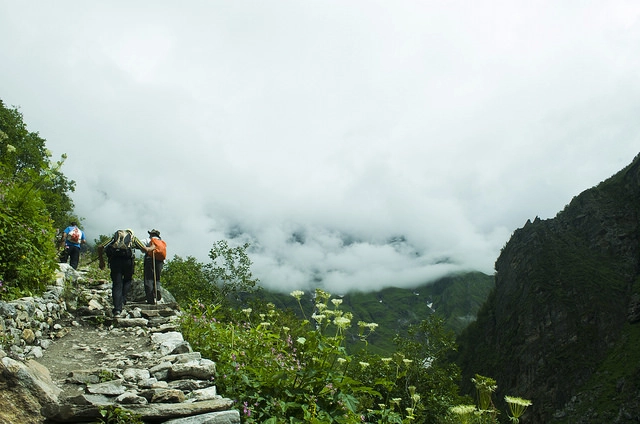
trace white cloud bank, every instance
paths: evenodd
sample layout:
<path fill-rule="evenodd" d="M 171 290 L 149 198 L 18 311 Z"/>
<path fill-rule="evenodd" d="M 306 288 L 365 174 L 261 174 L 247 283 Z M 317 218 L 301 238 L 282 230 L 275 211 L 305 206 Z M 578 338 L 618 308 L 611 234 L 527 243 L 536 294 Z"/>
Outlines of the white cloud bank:
<path fill-rule="evenodd" d="M 55 155 L 69 154 L 64 173 L 78 182 L 74 199 L 90 239 L 126 226 L 145 236 L 148 229 L 159 228 L 169 247 L 169 254 L 192 255 L 204 261 L 215 240 L 250 241 L 254 273 L 267 287 L 289 290 L 321 285 L 334 292 L 420 284 L 457 270 L 475 269 L 492 274 L 495 260 L 512 232 L 528 219 L 553 217 L 576 195 L 625 167 L 640 150 L 640 69 L 640 5 L 624 1 L 580 3 L 545 2 L 283 1 L 235 1 L 221 2 L 111 2 L 97 5 L 71 1 L 57 4 L 0 2 L 0 100 L 19 107 L 30 130 L 40 132 Z"/>

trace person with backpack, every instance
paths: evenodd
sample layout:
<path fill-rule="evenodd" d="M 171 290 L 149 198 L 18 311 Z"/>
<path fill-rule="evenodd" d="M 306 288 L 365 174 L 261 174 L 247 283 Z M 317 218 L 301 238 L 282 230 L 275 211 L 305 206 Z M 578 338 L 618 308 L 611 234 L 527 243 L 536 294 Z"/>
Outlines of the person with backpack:
<path fill-rule="evenodd" d="M 60 263 L 66 263 L 68 258 L 70 266 L 74 269 L 77 269 L 79 261 L 81 247 L 86 241 L 84 232 L 78 227 L 76 222 L 72 221 L 68 227 L 63 232 L 60 244 L 60 248 L 63 249 L 60 255 Z"/>
<path fill-rule="evenodd" d="M 160 278 L 164 262 L 166 258 L 166 243 L 161 239 L 159 230 L 153 229 L 148 232 L 150 238 L 147 246 L 149 249 L 146 253 L 144 261 L 144 285 L 147 304 L 156 304 L 158 300 L 161 300 L 160 287 Z"/>
<path fill-rule="evenodd" d="M 132 230 L 127 229 L 125 230 L 117 230 L 111 238 L 98 245 L 97 248 L 100 269 L 105 269 L 105 262 L 102 253 L 106 253 L 110 269 L 110 275 L 112 282 L 112 292 L 113 308 L 112 312 L 114 316 L 122 316 L 124 307 L 132 282 L 135 264 L 135 248 L 145 252 L 151 249 L 147 247 L 134 235 Z"/>

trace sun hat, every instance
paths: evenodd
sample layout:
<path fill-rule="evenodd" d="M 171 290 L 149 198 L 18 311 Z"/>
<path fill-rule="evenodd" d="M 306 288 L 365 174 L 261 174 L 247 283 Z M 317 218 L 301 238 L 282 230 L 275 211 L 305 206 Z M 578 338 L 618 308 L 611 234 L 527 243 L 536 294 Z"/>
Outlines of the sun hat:
<path fill-rule="evenodd" d="M 155 229 L 151 229 L 153 230 L 148 231 L 149 236 L 153 236 L 154 235 L 159 237 L 160 235 L 160 234 L 159 230 Z"/>

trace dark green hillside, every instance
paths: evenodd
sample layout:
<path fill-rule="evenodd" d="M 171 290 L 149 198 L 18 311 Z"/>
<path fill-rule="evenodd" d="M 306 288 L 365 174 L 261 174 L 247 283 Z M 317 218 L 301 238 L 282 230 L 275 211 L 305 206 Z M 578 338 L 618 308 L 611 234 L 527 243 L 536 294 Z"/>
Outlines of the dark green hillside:
<path fill-rule="evenodd" d="M 495 377 L 498 385 L 497 399 L 508 393 L 532 400 L 533 405 L 527 412 L 528 422 L 538 423 L 637 422 L 640 412 L 637 383 L 640 369 L 637 350 L 640 334 L 640 288 L 637 282 L 640 277 L 640 155 L 633 163 L 606 181 L 574 198 L 568 206 L 552 220 L 536 219 L 515 232 L 496 261 L 496 287 L 478 314 L 478 320 L 463 331 L 459 338 L 459 364 L 463 370 L 463 385 L 476 373 Z M 636 421 L 629 421 L 623 416 L 634 417 Z M 465 392 L 470 394 L 471 388 L 467 386 Z"/>
<path fill-rule="evenodd" d="M 385 354 L 395 350 L 393 339 L 396 335 L 404 333 L 409 325 L 419 323 L 434 311 L 443 317 L 449 329 L 458 333 L 472 321 L 494 285 L 494 277 L 478 272 L 471 272 L 443 278 L 433 283 L 423 285 L 413 289 L 389 288 L 374 292 L 350 292 L 343 296 L 342 310 L 353 312 L 351 346 L 356 347 L 360 346 L 357 336 L 357 325 L 359 321 L 374 322 L 379 325 L 375 332 L 368 338 L 369 351 Z M 300 315 L 299 306 L 293 297 L 288 294 L 275 293 L 264 290 L 258 295 L 264 300 L 273 303 L 281 309 L 290 309 Z M 302 299 L 302 304 L 307 317 L 312 315 L 313 301 L 308 291 Z"/>

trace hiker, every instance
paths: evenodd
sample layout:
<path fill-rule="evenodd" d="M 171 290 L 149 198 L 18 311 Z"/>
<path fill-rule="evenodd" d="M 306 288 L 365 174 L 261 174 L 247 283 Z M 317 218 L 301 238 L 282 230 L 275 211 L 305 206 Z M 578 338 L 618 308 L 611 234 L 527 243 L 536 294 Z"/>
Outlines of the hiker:
<path fill-rule="evenodd" d="M 77 227 L 77 222 L 72 221 L 68 227 L 64 229 L 60 244 L 60 248 L 63 249 L 60 254 L 60 263 L 66 263 L 69 259 L 69 264 L 73 269 L 77 269 L 79 261 L 81 247 L 86 241 L 84 232 Z"/>
<path fill-rule="evenodd" d="M 159 230 L 153 229 L 148 232 L 150 238 L 147 246 L 149 249 L 145 255 L 144 264 L 144 285 L 147 304 L 155 304 L 161 299 L 160 286 L 160 278 L 166 254 L 166 243 L 161 239 Z"/>
<path fill-rule="evenodd" d="M 134 235 L 132 230 L 128 229 L 124 230 L 117 230 L 111 238 L 98 245 L 99 268 L 104 269 L 105 265 L 103 254 L 105 252 L 109 262 L 111 281 L 112 279 L 112 290 L 113 308 L 112 312 L 114 316 L 121 316 L 127 300 L 127 296 L 131 287 L 135 264 L 135 253 L 134 249 L 138 249 L 146 253 L 149 249 Z"/>

